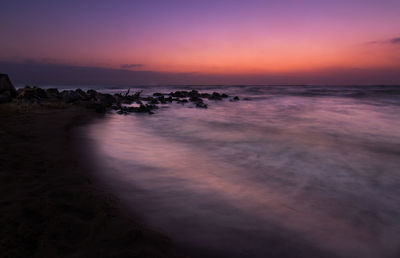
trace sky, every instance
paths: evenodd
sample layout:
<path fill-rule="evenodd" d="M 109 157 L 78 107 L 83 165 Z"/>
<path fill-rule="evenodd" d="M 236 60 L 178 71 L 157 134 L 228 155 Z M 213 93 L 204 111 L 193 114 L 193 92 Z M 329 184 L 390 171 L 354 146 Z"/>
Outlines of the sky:
<path fill-rule="evenodd" d="M 159 83 L 196 83 L 211 84 L 219 83 L 280 84 L 294 83 L 353 84 L 400 84 L 400 43 L 400 0 L 392 0 L 218 0 L 208 1 L 172 0 L 90 1 L 84 0 L 56 1 L 7 0 L 2 3 L 0 19 L 0 73 L 7 72 L 24 81 L 32 79 L 28 74 L 37 73 L 44 79 L 49 78 L 48 68 L 58 69 L 64 77 L 57 80 L 67 82 L 73 67 L 92 69 L 89 76 L 81 71 L 81 78 L 95 82 L 93 69 L 109 72 L 108 83 Z M 128 74 L 122 82 L 115 73 Z"/>

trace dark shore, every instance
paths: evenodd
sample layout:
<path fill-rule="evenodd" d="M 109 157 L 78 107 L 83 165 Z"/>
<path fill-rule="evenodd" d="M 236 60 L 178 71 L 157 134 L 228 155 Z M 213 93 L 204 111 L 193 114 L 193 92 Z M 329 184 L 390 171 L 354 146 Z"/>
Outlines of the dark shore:
<path fill-rule="evenodd" d="M 208 108 L 203 98 L 215 101 L 227 99 L 228 95 L 215 92 L 211 93 L 200 93 L 196 91 L 179 91 L 168 93 L 155 93 L 151 96 L 142 97 L 140 92 L 130 93 L 129 91 L 112 95 L 89 90 L 66 90 L 61 92 L 56 88 L 44 90 L 38 87 L 26 87 L 16 90 L 7 75 L 0 73 L 0 226 L 0 257 L 171 257 L 182 257 L 167 237 L 146 227 L 123 211 L 117 200 L 103 192 L 98 185 L 92 182 L 90 175 L 95 172 L 89 160 L 84 160 L 85 155 L 80 156 L 78 150 L 82 149 L 84 143 L 74 139 L 72 130 L 75 126 L 90 123 L 93 119 L 101 117 L 110 109 L 121 115 L 132 113 L 144 113 L 153 114 L 160 104 L 169 104 L 175 102 L 183 105 L 188 104 L 198 108 Z M 230 101 L 238 101 L 239 97 L 233 97 Z"/>
<path fill-rule="evenodd" d="M 180 257 L 166 236 L 147 228 L 139 222 L 124 214 L 114 199 L 103 192 L 92 183 L 86 165 L 76 155 L 74 146 L 71 140 L 71 129 L 76 125 L 89 122 L 94 118 L 102 115 L 91 110 L 77 106 L 57 107 L 34 105 L 20 105 L 13 102 L 0 105 L 0 210 L 0 257 L 164 257 Z"/>

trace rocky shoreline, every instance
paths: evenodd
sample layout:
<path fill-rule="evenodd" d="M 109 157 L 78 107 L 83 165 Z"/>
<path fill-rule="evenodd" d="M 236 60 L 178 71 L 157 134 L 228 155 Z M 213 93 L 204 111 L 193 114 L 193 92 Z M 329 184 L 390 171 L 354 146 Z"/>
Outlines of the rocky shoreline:
<path fill-rule="evenodd" d="M 110 109 L 117 111 L 118 114 L 139 113 L 143 113 L 154 114 L 154 110 L 158 109 L 160 105 L 170 104 L 175 102 L 184 105 L 189 102 L 198 108 L 208 108 L 208 104 L 203 100 L 221 101 L 225 99 L 230 99 L 230 101 L 239 101 L 239 96 L 231 97 L 224 93 L 212 92 L 214 93 L 201 93 L 196 90 L 186 91 L 178 91 L 167 93 L 161 93 L 157 92 L 152 94 L 152 96 L 143 96 L 140 91 L 130 94 L 130 89 L 124 93 L 117 93 L 113 95 L 105 93 L 98 92 L 92 89 L 85 91 L 81 89 L 60 91 L 56 88 L 43 89 L 35 86 L 33 87 L 28 86 L 16 90 L 6 74 L 0 74 L 0 103 L 4 103 L 13 101 L 19 104 L 34 104 L 55 106 L 60 105 L 76 105 L 95 110 L 96 112 L 103 113 Z"/>
<path fill-rule="evenodd" d="M 82 148 L 73 140 L 71 128 L 82 123 L 89 123 L 93 118 L 102 117 L 102 113 L 112 110 L 119 114 L 138 113 L 153 114 L 159 106 L 174 103 L 200 108 L 207 108 L 207 102 L 228 99 L 236 102 L 239 97 L 231 97 L 222 93 L 200 93 L 196 91 L 179 91 L 168 93 L 155 93 L 151 96 L 141 96 L 141 92 L 130 93 L 130 91 L 113 95 L 102 93 L 92 90 L 84 91 L 80 89 L 74 90 L 42 89 L 38 87 L 26 87 L 16 90 L 7 75 L 0 75 L 0 192 L 1 196 L 0 201 L 0 257 L 183 257 L 166 236 L 150 229 L 125 213 L 116 200 L 91 183 L 90 174 L 90 164 L 85 163 L 75 150 Z"/>

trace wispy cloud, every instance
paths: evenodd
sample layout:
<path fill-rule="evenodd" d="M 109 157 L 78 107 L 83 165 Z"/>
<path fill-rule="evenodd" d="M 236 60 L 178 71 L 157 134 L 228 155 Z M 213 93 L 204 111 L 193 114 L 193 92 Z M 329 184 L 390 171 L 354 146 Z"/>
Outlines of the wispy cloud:
<path fill-rule="evenodd" d="M 390 43 L 395 44 L 400 44 L 400 37 L 394 37 L 396 38 L 392 38 L 390 41 Z"/>
<path fill-rule="evenodd" d="M 368 44 L 400 44 L 400 37 L 393 37 L 395 38 L 387 39 L 388 40 L 384 40 L 370 41 L 366 43 Z"/>
<path fill-rule="evenodd" d="M 141 67 L 145 66 L 142 64 L 125 64 L 121 65 L 121 68 L 124 69 L 128 69 Z"/>

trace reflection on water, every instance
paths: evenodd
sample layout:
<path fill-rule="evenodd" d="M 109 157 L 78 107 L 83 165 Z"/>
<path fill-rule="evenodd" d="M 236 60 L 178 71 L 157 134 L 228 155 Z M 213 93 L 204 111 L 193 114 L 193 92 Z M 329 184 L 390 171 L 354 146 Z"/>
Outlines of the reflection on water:
<path fill-rule="evenodd" d="M 249 99 L 235 103 L 229 101 L 210 103 L 208 111 L 177 105 L 159 111 L 153 116 L 135 114 L 124 116 L 112 114 L 88 128 L 88 136 L 95 141 L 95 154 L 98 158 L 99 176 L 137 215 L 154 228 L 166 233 L 193 257 L 400 257 L 400 89 L 377 87 L 362 88 L 324 87 L 230 87 L 223 90 Z"/>

